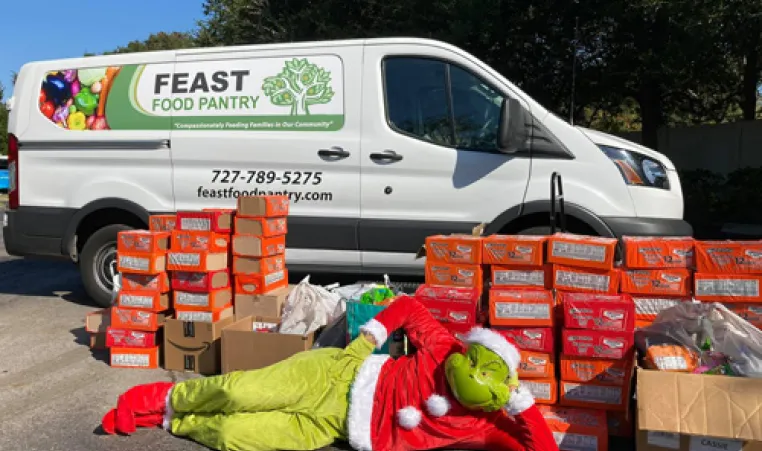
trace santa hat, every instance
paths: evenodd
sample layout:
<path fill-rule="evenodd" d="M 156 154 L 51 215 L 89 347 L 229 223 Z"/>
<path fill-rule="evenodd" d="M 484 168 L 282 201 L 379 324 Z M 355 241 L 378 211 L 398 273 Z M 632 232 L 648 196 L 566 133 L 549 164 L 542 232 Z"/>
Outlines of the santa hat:
<path fill-rule="evenodd" d="M 476 327 L 471 329 L 469 333 L 465 336 L 463 341 L 467 344 L 478 344 L 483 346 L 495 353 L 506 363 L 512 372 L 517 370 L 520 362 L 520 354 L 517 348 L 506 340 L 503 336 L 489 329 Z"/>

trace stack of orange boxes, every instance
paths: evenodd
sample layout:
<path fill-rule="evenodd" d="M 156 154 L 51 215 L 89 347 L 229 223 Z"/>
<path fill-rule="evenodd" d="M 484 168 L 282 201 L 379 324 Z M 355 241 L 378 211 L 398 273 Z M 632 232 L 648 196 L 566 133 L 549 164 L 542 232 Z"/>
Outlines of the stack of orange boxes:
<path fill-rule="evenodd" d="M 173 303 L 175 318 L 181 321 L 213 323 L 233 315 L 232 294 L 228 269 L 231 227 L 234 215 L 232 210 L 209 209 L 198 212 L 177 212 L 176 229 L 172 231 L 172 239 L 167 266 L 172 273 Z"/>
<path fill-rule="evenodd" d="M 553 264 L 553 288 L 560 291 L 585 292 L 617 294 L 619 289 L 620 271 L 615 266 L 615 256 L 618 240 L 614 238 L 594 237 L 564 233 L 557 233 L 548 238 L 547 261 Z"/>
<path fill-rule="evenodd" d="M 756 327 L 762 327 L 762 241 L 695 241 L 696 259 L 696 272 L 694 276 L 694 284 L 695 298 L 699 301 L 723 302 L 728 308 L 744 318 Z"/>
<path fill-rule="evenodd" d="M 645 327 L 651 324 L 660 311 L 683 301 L 690 300 L 692 291 L 692 269 L 694 265 L 694 240 L 690 237 L 634 237 L 626 236 L 622 238 L 624 254 L 624 267 L 621 280 L 621 292 L 632 294 L 636 310 L 636 327 Z"/>
<path fill-rule="evenodd" d="M 522 359 L 519 371 L 519 376 L 536 398 L 538 403 L 553 404 L 557 401 L 557 392 L 554 325 L 555 321 L 553 297 L 551 291 L 551 267 L 544 262 L 547 237 L 530 236 L 492 235 L 483 239 L 483 262 L 490 267 L 492 286 L 488 296 L 490 325 L 498 332 L 517 345 L 520 350 Z"/>
<path fill-rule="evenodd" d="M 110 363 L 112 367 L 141 368 L 158 368 L 160 357 L 160 340 L 157 335 L 165 319 L 170 306 L 169 283 L 166 271 L 167 252 L 169 247 L 170 232 L 164 231 L 131 230 L 119 232 L 117 239 L 117 269 L 121 275 L 121 289 L 117 296 L 116 306 L 111 308 L 111 322 L 106 335 L 106 344 L 110 351 Z"/>
<path fill-rule="evenodd" d="M 560 294 L 561 304 L 564 315 L 564 328 L 562 332 L 562 353 L 560 357 L 561 378 L 559 399 L 562 406 L 597 408 L 609 411 L 628 412 L 630 392 L 634 366 L 634 335 L 635 313 L 634 303 L 629 295 L 624 294 L 614 295 L 564 292 Z"/>
<path fill-rule="evenodd" d="M 436 235 L 427 237 L 425 243 L 426 251 L 425 284 L 415 293 L 427 309 L 452 333 L 457 336 L 464 334 L 477 325 L 483 325 L 485 319 L 481 301 L 484 287 L 482 263 L 482 236 L 455 234 L 451 235 Z"/>
<path fill-rule="evenodd" d="M 289 197 L 280 195 L 273 196 L 239 197 L 235 222 L 235 233 L 232 238 L 233 272 L 235 291 L 236 296 L 260 295 L 288 285 L 288 277 L 285 258 L 287 226 L 287 218 L 289 211 Z"/>

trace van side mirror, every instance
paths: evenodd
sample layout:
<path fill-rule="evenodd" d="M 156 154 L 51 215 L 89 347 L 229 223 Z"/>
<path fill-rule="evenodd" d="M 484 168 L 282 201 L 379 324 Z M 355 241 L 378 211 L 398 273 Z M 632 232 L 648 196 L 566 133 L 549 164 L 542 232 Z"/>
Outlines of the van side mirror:
<path fill-rule="evenodd" d="M 501 107 L 500 122 L 498 133 L 498 150 L 504 153 L 513 153 L 525 149 L 527 139 L 526 122 L 527 114 L 520 102 L 516 99 L 504 97 Z"/>

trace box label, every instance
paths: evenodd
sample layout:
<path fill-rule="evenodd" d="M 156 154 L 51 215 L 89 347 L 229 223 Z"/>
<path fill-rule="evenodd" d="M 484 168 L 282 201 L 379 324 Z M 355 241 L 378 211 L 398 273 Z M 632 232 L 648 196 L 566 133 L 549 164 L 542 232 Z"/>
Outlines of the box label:
<path fill-rule="evenodd" d="M 620 387 L 614 387 L 591 385 L 585 385 L 570 383 L 564 383 L 564 397 L 567 399 L 581 402 L 598 403 L 616 405 L 621 403 L 622 391 Z"/>
<path fill-rule="evenodd" d="M 736 440 L 696 436 L 691 436 L 690 440 L 689 451 L 742 451 L 744 442 Z"/>
<path fill-rule="evenodd" d="M 560 451 L 598 451 L 598 440 L 596 436 L 559 432 L 553 431 L 553 437 Z"/>
<path fill-rule="evenodd" d="M 526 304 L 514 303 L 496 303 L 495 305 L 497 318 L 506 319 L 531 319 L 540 320 L 550 318 L 550 305 L 546 304 L 542 304 L 530 303 Z"/>
<path fill-rule="evenodd" d="M 759 297 L 760 288 L 758 280 L 754 279 L 743 280 L 731 279 L 698 279 L 696 282 L 696 296 L 716 296 L 739 297 Z"/>
<path fill-rule="evenodd" d="M 197 253 L 169 253 L 169 260 L 171 264 L 178 266 L 199 266 L 201 262 L 201 255 Z"/>
<path fill-rule="evenodd" d="M 181 218 L 180 228 L 181 230 L 194 231 L 211 231 L 211 220 L 208 218 Z"/>
<path fill-rule="evenodd" d="M 654 356 L 653 359 L 656 366 L 659 370 L 664 371 L 688 371 L 688 363 L 683 356 Z"/>
<path fill-rule="evenodd" d="M 573 243 L 554 241 L 552 244 L 552 256 L 557 257 L 578 260 L 599 262 L 604 263 L 606 256 L 606 248 L 598 245 L 581 243 Z"/>
<path fill-rule="evenodd" d="M 545 283 L 545 270 L 493 270 L 494 282 L 495 285 L 512 285 L 531 286 L 544 287 Z"/>
<path fill-rule="evenodd" d="M 204 293 L 195 293 L 181 292 L 177 291 L 175 299 L 176 304 L 183 305 L 205 307 L 209 306 L 209 295 Z"/>
<path fill-rule="evenodd" d="M 148 367 L 150 362 L 148 355 L 138 354 L 117 354 L 111 353 L 111 366 L 116 366 Z"/>
<path fill-rule="evenodd" d="M 671 299 L 647 298 L 635 298 L 634 300 L 636 312 L 637 315 L 651 315 L 655 316 L 663 310 L 670 308 L 681 303 L 679 300 Z"/>
<path fill-rule="evenodd" d="M 273 284 L 280 281 L 284 280 L 285 276 L 285 272 L 283 271 L 277 271 L 279 272 L 272 273 L 265 276 L 264 279 L 265 286 Z"/>
<path fill-rule="evenodd" d="M 555 283 L 559 286 L 593 290 L 598 291 L 608 291 L 610 284 L 610 276 L 606 275 L 580 273 L 562 270 L 557 270 L 555 275 L 556 277 Z"/>
<path fill-rule="evenodd" d="M 134 307 L 151 308 L 153 305 L 154 296 L 126 295 L 122 294 L 119 298 L 119 303 L 123 306 Z"/>
<path fill-rule="evenodd" d="M 150 260 L 146 258 L 135 257 L 129 256 L 119 256 L 119 266 L 123 268 L 135 270 L 148 271 L 150 267 Z"/>
<path fill-rule="evenodd" d="M 524 380 L 520 383 L 527 388 L 535 398 L 542 400 L 548 400 L 552 399 L 551 387 L 551 383 L 537 382 L 528 380 Z"/>
<path fill-rule="evenodd" d="M 180 311 L 176 314 L 178 320 L 183 321 L 211 322 L 212 322 L 213 316 L 211 312 L 185 311 Z"/>
<path fill-rule="evenodd" d="M 647 444 L 664 448 L 679 450 L 680 446 L 680 435 L 675 433 L 664 432 L 656 431 L 647 431 Z"/>

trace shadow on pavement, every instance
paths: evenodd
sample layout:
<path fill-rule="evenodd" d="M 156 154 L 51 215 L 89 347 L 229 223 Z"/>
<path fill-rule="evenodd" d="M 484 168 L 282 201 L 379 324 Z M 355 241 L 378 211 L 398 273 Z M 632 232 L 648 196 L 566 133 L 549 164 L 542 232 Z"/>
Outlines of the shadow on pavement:
<path fill-rule="evenodd" d="M 57 297 L 72 303 L 88 306 L 95 306 L 85 293 L 81 284 L 76 266 L 67 262 L 42 260 L 11 259 L 0 262 L 0 295 L 9 295 L 39 297 Z"/>
<path fill-rule="evenodd" d="M 83 326 L 78 328 L 72 329 L 71 328 L 70 332 L 74 337 L 74 342 L 78 344 L 83 346 L 90 347 L 90 336 Z M 107 349 L 91 349 L 91 354 L 94 359 L 106 363 L 110 363 L 109 357 L 109 353 Z"/>

